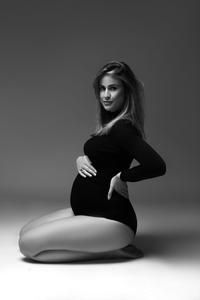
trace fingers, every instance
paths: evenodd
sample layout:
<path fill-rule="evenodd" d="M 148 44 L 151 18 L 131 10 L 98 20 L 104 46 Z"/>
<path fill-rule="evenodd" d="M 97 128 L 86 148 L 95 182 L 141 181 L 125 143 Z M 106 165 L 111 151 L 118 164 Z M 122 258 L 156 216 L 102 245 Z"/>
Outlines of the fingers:
<path fill-rule="evenodd" d="M 86 155 L 85 155 L 83 156 L 78 157 L 77 162 L 77 168 L 79 173 L 82 177 L 86 177 L 88 176 L 90 177 L 94 175 L 95 177 L 97 172 L 96 170 L 92 165 L 92 164 L 88 156 Z"/>
<path fill-rule="evenodd" d="M 84 170 L 79 170 L 79 174 L 83 177 L 86 178 L 86 176 L 83 171 Z"/>
<path fill-rule="evenodd" d="M 113 189 L 120 194 L 122 196 L 128 199 L 129 197 L 128 190 L 124 189 L 126 190 L 120 189 L 122 190 L 119 190 Z M 107 197 L 109 201 L 112 196 L 113 188 L 112 190 L 109 190 Z"/>
<path fill-rule="evenodd" d="M 92 175 L 96 176 L 97 171 L 96 170 L 93 166 L 89 166 L 85 165 L 79 170 L 80 175 L 82 175 L 84 177 L 88 176 L 92 177 Z"/>
<path fill-rule="evenodd" d="M 119 190 L 121 191 L 116 190 L 116 192 L 120 193 L 119 194 L 125 198 L 129 199 L 129 196 L 128 191 L 124 190 Z M 112 196 L 112 194 L 113 190 L 108 192 L 108 196 L 107 197 L 109 201 L 110 199 Z"/>
<path fill-rule="evenodd" d="M 117 192 L 121 195 L 126 198 L 129 198 L 128 188 L 125 186 L 121 185 L 120 187 L 116 185 L 115 184 L 115 188 L 116 192 Z"/>
<path fill-rule="evenodd" d="M 85 155 L 84 158 L 85 163 L 82 167 L 82 169 L 84 169 L 88 172 L 93 173 L 91 174 L 96 175 L 96 171 L 97 172 L 95 168 L 92 166 L 92 162 L 90 161 L 89 157 Z"/>
<path fill-rule="evenodd" d="M 95 168 L 91 165 L 90 166 L 86 166 L 86 168 L 89 168 L 89 172 L 90 172 L 94 175 L 96 175 L 97 172 Z"/>
<path fill-rule="evenodd" d="M 127 183 L 126 183 L 122 181 L 116 176 L 115 176 L 111 179 L 110 186 L 107 197 L 109 201 L 112 196 L 112 194 L 113 190 L 114 190 L 124 197 L 127 198 L 129 198 L 128 190 L 128 186 Z"/>
<path fill-rule="evenodd" d="M 109 190 L 107 198 L 108 198 L 109 201 L 112 195 L 112 190 Z"/>

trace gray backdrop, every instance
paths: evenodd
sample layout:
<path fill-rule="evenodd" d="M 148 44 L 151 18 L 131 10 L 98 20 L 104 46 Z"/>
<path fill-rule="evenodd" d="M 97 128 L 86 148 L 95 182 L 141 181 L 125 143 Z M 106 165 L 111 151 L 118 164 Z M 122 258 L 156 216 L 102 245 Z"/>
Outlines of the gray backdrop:
<path fill-rule="evenodd" d="M 45 200 L 68 206 L 72 182 L 77 173 L 76 166 L 76 158 L 83 153 L 83 145 L 93 131 L 95 126 L 96 101 L 92 87 L 92 81 L 98 70 L 103 64 L 112 59 L 122 60 L 128 63 L 144 83 L 146 96 L 145 105 L 146 116 L 145 127 L 149 144 L 165 159 L 167 166 L 167 172 L 165 176 L 129 184 L 130 193 L 135 206 L 156 201 L 169 206 L 169 202 L 191 204 L 197 202 L 199 194 L 199 143 L 198 139 L 199 121 L 199 90 L 196 85 L 199 80 L 199 1 L 111 1 L 41 1 L 0 1 L 0 34 L 1 38 L 0 57 L 0 74 L 1 78 L 0 101 L 0 190 L 2 202 L 10 203 L 11 208 L 17 199 L 24 199 L 37 205 L 37 201 Z"/>

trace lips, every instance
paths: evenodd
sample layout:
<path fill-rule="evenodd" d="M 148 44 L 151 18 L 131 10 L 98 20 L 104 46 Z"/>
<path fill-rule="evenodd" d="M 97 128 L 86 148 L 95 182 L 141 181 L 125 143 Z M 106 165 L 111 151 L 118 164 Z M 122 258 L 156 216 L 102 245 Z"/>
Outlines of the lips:
<path fill-rule="evenodd" d="M 111 105 L 113 103 L 109 101 L 104 101 L 103 103 L 107 105 Z"/>

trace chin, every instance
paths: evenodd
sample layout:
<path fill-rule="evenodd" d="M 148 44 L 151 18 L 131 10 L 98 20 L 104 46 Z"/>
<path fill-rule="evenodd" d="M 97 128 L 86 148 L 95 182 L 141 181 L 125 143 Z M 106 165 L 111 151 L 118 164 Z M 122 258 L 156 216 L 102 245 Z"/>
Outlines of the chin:
<path fill-rule="evenodd" d="M 105 110 L 112 113 L 116 111 L 111 110 L 113 109 L 105 108 Z"/>

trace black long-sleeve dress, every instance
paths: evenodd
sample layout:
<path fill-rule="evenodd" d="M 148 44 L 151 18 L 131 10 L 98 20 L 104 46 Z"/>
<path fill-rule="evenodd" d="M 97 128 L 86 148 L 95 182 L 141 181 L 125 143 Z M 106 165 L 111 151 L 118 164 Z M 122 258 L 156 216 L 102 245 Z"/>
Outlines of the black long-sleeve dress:
<path fill-rule="evenodd" d="M 107 198 L 110 185 L 111 178 L 121 171 L 120 180 L 127 182 L 134 182 L 163 175 L 166 173 L 166 164 L 159 154 L 142 138 L 138 130 L 127 120 L 121 119 L 115 124 L 107 135 L 93 136 L 85 142 L 83 149 L 85 155 L 87 155 L 97 171 L 97 176 L 88 177 L 83 177 L 78 173 L 73 183 L 70 198 L 70 204 L 75 215 L 83 215 L 103 217 L 121 222 L 129 226 L 136 235 L 137 229 L 137 218 L 130 200 L 124 197 L 114 190 L 110 199 Z M 129 168 L 134 158 L 139 162 L 139 165 Z"/>

